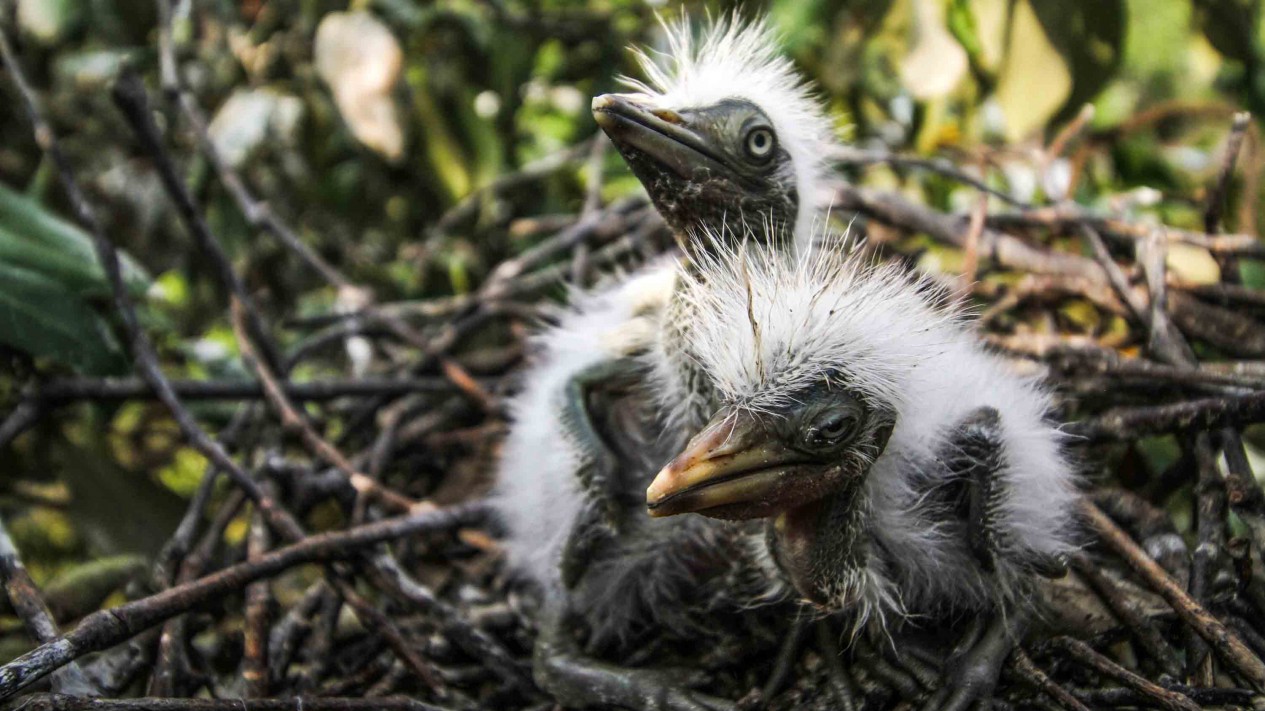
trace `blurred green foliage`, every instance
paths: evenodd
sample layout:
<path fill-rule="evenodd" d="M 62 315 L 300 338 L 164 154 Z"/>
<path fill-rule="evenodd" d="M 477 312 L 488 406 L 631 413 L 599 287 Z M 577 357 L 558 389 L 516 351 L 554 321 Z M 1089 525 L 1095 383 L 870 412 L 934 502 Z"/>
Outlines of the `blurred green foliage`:
<path fill-rule="evenodd" d="M 213 118 L 211 135 L 248 182 L 307 242 L 380 302 L 440 296 L 474 290 L 496 264 L 542 238 L 514 230 L 517 218 L 577 213 L 583 203 L 587 172 L 581 159 L 510 189 L 480 192 L 480 188 L 594 135 L 588 98 L 617 88 L 619 74 L 638 74 L 626 45 L 663 46 L 655 15 L 728 13 L 725 3 L 649 4 L 634 0 L 215 0 L 176 4 L 175 49 L 197 100 Z M 988 180 L 1028 200 L 1050 195 L 1032 155 L 1088 103 L 1094 106 L 1089 152 L 1079 157 L 1075 199 L 1101 208 L 1145 186 L 1161 191 L 1162 201 L 1125 200 L 1123 210 L 1197 228 L 1197 199 L 1213 174 L 1231 111 L 1243 106 L 1265 116 L 1264 17 L 1258 0 L 770 0 L 744 3 L 746 15 L 768 14 L 798 65 L 818 84 L 842 136 L 853 142 L 991 165 Z M 15 13 L 25 63 L 112 239 L 136 258 L 129 281 L 170 373 L 183 377 L 242 376 L 221 293 L 107 95 L 119 66 L 133 63 L 157 90 L 156 14 L 152 0 L 16 0 Z M 69 214 L 50 167 L 34 144 L 13 87 L 0 73 L 0 349 L 0 410 L 39 375 L 124 373 L 128 368 L 94 260 L 81 232 L 56 216 Z M 149 403 L 116 408 L 84 405 L 62 411 L 1 453 L 0 507 L 32 499 L 14 485 L 69 485 L 72 498 L 161 511 L 162 526 L 171 525 L 169 492 L 188 497 L 204 464 L 153 421 L 163 416 Z M 158 119 L 210 223 L 290 347 L 313 329 L 286 319 L 320 319 L 338 309 L 340 295 L 272 239 L 251 229 L 200 153 L 190 128 L 170 104 L 160 102 Z M 874 169 L 857 179 L 906 191 L 941 208 L 967 209 L 973 194 L 938 178 Z M 14 535 L 44 535 L 41 551 L 138 550 L 133 531 L 60 533 L 57 525 L 21 526 Z M 1258 182 L 1236 185 L 1228 227 L 1253 231 L 1258 217 Z M 602 197 L 611 200 L 640 190 L 613 151 L 606 151 Z M 124 482 L 122 492 L 87 491 L 84 459 L 103 459 L 95 479 Z M 347 370 L 346 355 L 337 350 L 300 372 L 306 378 Z M 67 507 L 52 504 L 20 510 L 64 523 Z M 231 407 L 199 407 L 212 430 L 227 421 Z M 1260 155 L 1254 134 L 1244 160 L 1247 175 L 1259 172 Z M 441 216 L 473 195 L 473 207 L 437 228 Z M 948 264 L 955 256 L 928 251 L 928 260 Z"/>

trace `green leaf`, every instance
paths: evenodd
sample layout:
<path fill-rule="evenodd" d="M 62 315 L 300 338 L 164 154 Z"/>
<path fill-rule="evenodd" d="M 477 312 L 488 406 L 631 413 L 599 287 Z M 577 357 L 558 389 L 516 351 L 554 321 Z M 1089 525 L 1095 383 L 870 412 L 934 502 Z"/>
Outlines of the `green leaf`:
<path fill-rule="evenodd" d="M 1083 104 L 1092 100 L 1113 76 L 1122 59 L 1125 33 L 1125 0 L 1095 0 L 1082 3 L 1053 3 L 1033 1 L 1031 6 L 1050 41 L 1066 63 L 1072 75 L 1072 90 L 1057 118 L 1070 118 Z"/>
<path fill-rule="evenodd" d="M 89 375 L 111 375 L 127 371 L 127 362 L 117 341 L 104 320 L 74 292 L 48 276 L 0 261 L 0 342 L 36 357 L 47 358 Z"/>
<path fill-rule="evenodd" d="M 1009 141 L 1016 142 L 1028 137 L 1033 132 L 1044 127 L 1071 95 L 1073 82 L 1070 70 L 1028 1 L 1023 0 L 1013 5 L 1003 67 L 996 89 L 996 98 L 1004 112 L 1006 121 L 1005 134 Z"/>
<path fill-rule="evenodd" d="M 84 231 L 50 212 L 33 199 L 0 184 L 0 263 L 21 267 L 43 275 L 79 296 L 104 296 L 110 293 L 108 282 L 97 258 L 91 239 Z M 151 281 L 144 269 L 127 255 L 120 254 L 123 276 L 129 291 L 135 296 L 141 296 L 148 290 Z"/>
<path fill-rule="evenodd" d="M 1214 48 L 1223 55 L 1246 64 L 1254 63 L 1259 53 L 1256 44 L 1256 31 L 1260 6 L 1259 0 L 1194 0 L 1196 22 Z"/>

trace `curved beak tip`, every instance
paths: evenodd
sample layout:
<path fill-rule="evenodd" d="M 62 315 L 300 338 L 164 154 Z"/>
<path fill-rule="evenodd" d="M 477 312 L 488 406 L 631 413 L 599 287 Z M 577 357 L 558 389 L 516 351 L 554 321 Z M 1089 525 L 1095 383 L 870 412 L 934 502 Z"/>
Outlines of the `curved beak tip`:
<path fill-rule="evenodd" d="M 673 492 L 676 488 L 673 483 L 674 475 L 671 465 L 665 467 L 657 474 L 655 478 L 646 490 L 646 501 L 647 505 L 652 507 L 658 504 Z"/>
<path fill-rule="evenodd" d="M 604 94 L 594 97 L 591 101 L 591 111 L 595 114 L 602 112 L 612 106 L 615 102 L 611 94 Z"/>

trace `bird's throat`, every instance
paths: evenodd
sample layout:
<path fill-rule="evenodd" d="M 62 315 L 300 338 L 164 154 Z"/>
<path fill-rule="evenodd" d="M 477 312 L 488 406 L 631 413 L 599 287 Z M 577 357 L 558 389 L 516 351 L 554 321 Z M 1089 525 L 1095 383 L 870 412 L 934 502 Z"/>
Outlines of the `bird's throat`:
<path fill-rule="evenodd" d="M 867 554 L 865 505 L 861 500 L 861 486 L 857 484 L 799 507 L 787 510 L 770 520 L 766 533 L 770 549 L 778 566 L 791 584 L 805 600 L 817 606 L 835 608 L 847 606 L 858 591 L 851 590 L 852 573 L 864 568 Z"/>

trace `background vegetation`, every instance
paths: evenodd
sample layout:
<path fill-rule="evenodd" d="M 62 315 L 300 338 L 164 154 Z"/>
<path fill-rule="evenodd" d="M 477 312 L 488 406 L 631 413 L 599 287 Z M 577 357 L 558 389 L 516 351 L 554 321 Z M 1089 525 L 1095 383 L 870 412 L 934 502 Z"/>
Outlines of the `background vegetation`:
<path fill-rule="evenodd" d="M 641 191 L 614 151 L 603 151 L 588 109 L 590 96 L 618 89 L 618 75 L 638 73 L 624 47 L 662 42 L 655 17 L 728 12 L 725 5 L 501 0 L 179 0 L 170 4 L 173 66 L 163 66 L 159 0 L 0 0 L 0 20 L 18 42 L 18 54 L 109 237 L 128 254 L 127 283 L 171 379 L 235 382 L 251 379 L 228 315 L 228 294 L 164 191 L 160 175 L 110 95 L 120 72 L 131 67 L 150 89 L 155 121 L 203 215 L 272 327 L 282 352 L 298 356 L 288 377 L 296 382 L 449 370 L 405 337 L 379 338 L 397 317 L 425 341 L 441 336 L 505 260 L 529 254 L 595 204 L 620 206 Z M 1206 192 L 1216 183 L 1233 112 L 1245 108 L 1265 117 L 1265 14 L 1256 0 L 780 0 L 743 6 L 749 15 L 768 14 L 799 66 L 821 89 L 842 137 L 863 151 L 947 157 L 1017 203 L 1056 205 L 1065 200 L 1146 223 L 1204 231 Z M 0 515 L 37 583 L 48 588 L 63 621 L 127 598 L 125 585 L 159 553 L 209 469 L 206 460 L 185 442 L 163 406 L 144 399 L 63 396 L 46 398 L 39 418 L 28 422 L 14 414 L 0 429 Z M 51 160 L 37 145 L 11 76 L 0 71 L 0 416 L 52 382 L 64 387 L 133 372 L 126 342 L 87 234 L 75 225 Z M 970 212 L 978 191 L 940 174 L 853 156 L 844 167 L 854 182 L 899 193 L 944 212 Z M 479 490 L 494 439 L 457 455 L 433 450 L 396 460 L 388 473 L 418 496 L 434 494 L 455 461 L 473 461 L 456 492 Z M 1225 231 L 1255 236 L 1261 213 L 1259 176 L 1265 157 L 1252 124 L 1228 196 Z M 209 118 L 208 134 L 221 159 L 315 257 L 288 248 L 221 180 L 189 112 L 181 110 L 176 87 Z M 1053 331 L 1078 333 L 1137 355 L 1125 318 L 1073 301 L 1058 304 Z M 1250 286 L 1265 286 L 1265 272 L 1253 261 L 1226 263 L 1198 246 L 1177 245 L 1168 264 L 1188 285 L 1217 284 L 1231 268 Z M 508 346 L 532 319 L 524 317 L 479 334 L 453 352 L 495 354 L 462 365 L 479 377 L 512 371 L 522 353 Z M 308 412 L 342 445 L 368 442 L 364 407 L 310 405 Z M 930 271 L 960 274 L 966 254 L 915 235 L 908 258 Z M 1139 468 L 1160 472 L 1179 458 L 1177 441 L 1164 437 L 1133 450 Z M 245 406 L 217 399 L 190 406 L 209 432 L 221 432 Z M 29 647 L 14 618 L 0 616 L 0 662 Z M 564 281 L 592 282 L 593 269 L 574 269 L 533 286 L 532 297 L 560 297 Z M 337 505 L 313 506 L 304 520 L 317 529 L 337 526 L 349 514 Z M 224 523 L 223 536 L 235 547 L 247 536 L 252 512 L 245 508 Z M 243 457 L 255 468 L 288 448 L 278 433 Z M 1170 507 L 1189 522 L 1189 496 Z"/>

